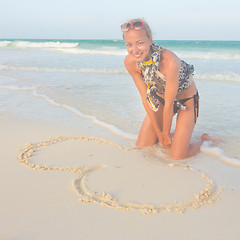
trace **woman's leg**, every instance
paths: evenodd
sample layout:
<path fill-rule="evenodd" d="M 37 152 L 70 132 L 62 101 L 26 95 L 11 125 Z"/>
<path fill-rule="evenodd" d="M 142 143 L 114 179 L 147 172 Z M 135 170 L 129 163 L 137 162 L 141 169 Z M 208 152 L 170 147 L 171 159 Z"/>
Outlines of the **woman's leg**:
<path fill-rule="evenodd" d="M 157 135 L 149 117 L 147 114 L 142 124 L 138 137 L 136 144 L 137 145 L 135 146 L 142 147 L 152 146 L 159 142 L 158 141 Z M 161 108 L 160 107 L 157 113 L 160 124 L 162 127 L 162 119 L 163 109 Z"/>
<path fill-rule="evenodd" d="M 200 147 L 202 144 L 203 140 L 200 141 L 195 143 L 190 144 L 190 142 L 193 130 L 195 125 L 194 112 L 194 99 L 190 99 L 186 104 L 187 110 L 179 112 L 177 118 L 176 127 L 171 147 L 171 157 L 175 159 L 181 159 L 193 156 L 194 155 L 200 151 Z"/>
<path fill-rule="evenodd" d="M 155 132 L 155 130 L 152 124 L 150 119 L 149 118 L 147 114 L 142 124 L 138 137 L 136 144 L 136 146 L 141 147 L 153 146 L 154 145 L 158 142 L 157 136 Z"/>
<path fill-rule="evenodd" d="M 200 148 L 204 141 L 209 141 L 214 142 L 219 141 L 219 139 L 213 138 L 206 133 L 204 133 L 203 135 L 202 133 L 201 140 L 198 141 L 190 144 L 188 152 L 188 156 L 186 157 L 190 157 L 194 155 L 199 152 L 200 152 Z"/>
<path fill-rule="evenodd" d="M 190 144 L 190 142 L 193 130 L 195 125 L 194 108 L 194 99 L 189 99 L 186 103 L 187 110 L 178 112 L 176 127 L 171 148 L 171 157 L 175 159 L 181 159 L 190 157 L 194 155 L 199 152 L 200 152 L 200 148 L 203 143 L 203 141 L 210 141 L 215 142 L 219 140 L 220 139 L 213 138 L 209 136 L 209 135 L 205 133 L 201 135 L 201 140 L 198 141 Z"/>

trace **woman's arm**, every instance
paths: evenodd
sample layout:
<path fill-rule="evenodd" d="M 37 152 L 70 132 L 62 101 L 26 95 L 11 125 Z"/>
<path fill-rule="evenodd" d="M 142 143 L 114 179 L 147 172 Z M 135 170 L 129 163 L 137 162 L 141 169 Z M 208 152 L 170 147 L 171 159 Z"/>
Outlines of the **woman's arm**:
<path fill-rule="evenodd" d="M 164 68 L 164 72 L 166 77 L 166 85 L 164 99 L 165 97 L 165 103 L 163 113 L 163 143 L 166 147 L 167 146 L 171 145 L 171 141 L 170 132 L 172 123 L 173 115 L 174 117 L 173 107 L 174 101 L 176 97 L 178 88 L 179 77 L 180 61 L 178 57 L 172 52 L 166 49 L 163 55 Z"/>
<path fill-rule="evenodd" d="M 144 81 L 136 62 L 131 60 L 132 59 L 128 56 L 127 55 L 124 62 L 125 66 L 129 73 L 132 77 L 137 88 L 141 96 L 142 102 L 145 109 L 152 123 L 157 135 L 159 141 L 162 143 L 162 127 L 157 115 L 150 107 L 147 101 L 147 87 L 145 82 Z"/>

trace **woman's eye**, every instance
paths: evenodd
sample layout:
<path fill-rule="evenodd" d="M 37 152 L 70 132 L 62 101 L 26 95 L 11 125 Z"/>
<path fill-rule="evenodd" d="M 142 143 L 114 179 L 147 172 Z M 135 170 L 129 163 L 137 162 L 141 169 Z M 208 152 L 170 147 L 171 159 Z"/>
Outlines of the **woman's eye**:
<path fill-rule="evenodd" d="M 144 43 L 140 42 L 139 41 L 138 45 L 142 45 Z"/>

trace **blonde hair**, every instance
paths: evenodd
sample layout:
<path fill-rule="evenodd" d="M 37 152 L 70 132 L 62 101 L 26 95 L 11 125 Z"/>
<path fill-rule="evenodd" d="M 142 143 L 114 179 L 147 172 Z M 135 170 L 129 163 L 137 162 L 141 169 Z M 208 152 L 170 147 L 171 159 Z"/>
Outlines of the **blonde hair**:
<path fill-rule="evenodd" d="M 146 36 L 150 39 L 152 39 L 152 32 L 148 24 L 144 19 L 145 18 L 133 18 L 135 19 L 131 19 L 126 22 L 127 23 L 132 23 L 138 21 L 143 22 L 143 29 L 145 30 Z M 123 33 L 123 40 L 124 38 L 124 31 Z"/>

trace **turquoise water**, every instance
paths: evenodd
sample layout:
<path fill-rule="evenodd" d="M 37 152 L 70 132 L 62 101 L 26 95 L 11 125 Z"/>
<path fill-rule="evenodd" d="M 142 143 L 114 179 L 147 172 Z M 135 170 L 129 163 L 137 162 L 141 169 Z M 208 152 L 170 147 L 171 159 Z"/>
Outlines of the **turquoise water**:
<path fill-rule="evenodd" d="M 136 135 L 138 131 L 145 113 L 142 107 L 139 96 L 131 78 L 128 74 L 123 64 L 124 58 L 127 53 L 125 47 L 124 40 L 12 40 L 4 39 L 0 41 L 0 83 L 2 94 L 19 91 L 27 93 L 31 91 L 37 94 L 47 101 L 54 101 L 61 104 L 66 104 L 77 109 L 80 113 L 96 117 L 106 123 L 111 124 L 128 133 Z M 177 53 L 181 58 L 195 66 L 195 77 L 200 93 L 201 96 L 207 92 L 209 87 L 203 91 L 200 90 L 206 86 L 211 86 L 210 89 L 211 94 L 207 98 L 203 97 L 201 103 L 206 100 L 210 100 L 214 96 L 212 101 L 224 101 L 219 104 L 222 106 L 231 99 L 238 103 L 238 94 L 231 94 L 237 90 L 240 82 L 240 41 L 155 41 L 159 44 Z M 8 110 L 9 101 L 2 99 L 1 109 Z M 69 118 L 68 113 L 63 118 Z M 49 118 L 47 114 L 43 118 Z M 13 112 L 18 110 L 13 108 Z M 221 98 L 217 97 L 222 94 Z"/>
<path fill-rule="evenodd" d="M 127 54 L 123 40 L 22 40 L 0 39 L 0 111 L 4 111 L 29 118 L 71 123 L 79 121 L 83 118 L 94 126 L 99 127 L 110 134 L 126 140 L 131 139 L 133 145 L 145 114 L 138 91 L 123 64 L 124 58 Z M 240 151 L 239 147 L 240 137 L 240 112 L 238 111 L 240 100 L 240 41 L 163 41 L 155 41 L 164 48 L 168 48 L 175 52 L 179 57 L 194 65 L 195 69 L 194 77 L 200 94 L 200 115 L 193 136 L 194 141 L 204 132 L 208 132 L 212 135 L 224 139 L 224 143 L 214 146 L 222 149 L 229 158 L 240 159 Z M 225 167 L 225 163 L 215 166 L 222 160 L 218 158 L 200 154 L 192 159 L 198 168 L 207 168 L 211 174 L 219 174 L 223 176 L 222 169 L 231 172 L 233 167 Z M 229 179 L 230 185 L 240 189 L 240 185 Z M 238 179 L 240 168 L 234 167 Z M 223 181 L 228 183 L 228 178 Z M 221 169 L 217 173 L 215 169 Z"/>

